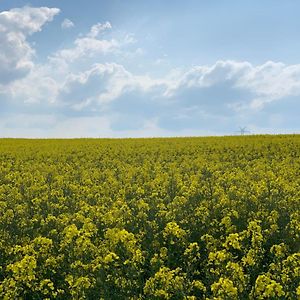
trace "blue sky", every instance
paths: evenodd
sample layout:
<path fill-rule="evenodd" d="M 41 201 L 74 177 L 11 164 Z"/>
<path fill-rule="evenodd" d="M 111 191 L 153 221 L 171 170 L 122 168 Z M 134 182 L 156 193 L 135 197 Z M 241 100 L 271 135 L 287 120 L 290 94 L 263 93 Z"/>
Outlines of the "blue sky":
<path fill-rule="evenodd" d="M 297 1 L 235 1 L 231 0 L 151 1 L 132 0 L 88 1 L 49 0 L 29 1 L 1 0 L 0 8 L 0 136 L 25 137 L 129 137 L 152 136 L 231 135 L 241 126 L 246 126 L 253 133 L 292 133 L 300 131 L 300 122 L 298 116 L 300 109 L 300 20 L 298 16 L 300 5 Z"/>

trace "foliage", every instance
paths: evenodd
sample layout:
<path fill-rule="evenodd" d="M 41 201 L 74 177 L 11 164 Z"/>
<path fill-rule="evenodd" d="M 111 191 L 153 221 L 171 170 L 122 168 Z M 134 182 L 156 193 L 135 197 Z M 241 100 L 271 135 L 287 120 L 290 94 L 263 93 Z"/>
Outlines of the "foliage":
<path fill-rule="evenodd" d="M 7 299 L 300 299 L 300 135 L 280 136 L 263 136 L 151 139 L 132 139 L 28 140 L 0 139 L 0 299 Z"/>

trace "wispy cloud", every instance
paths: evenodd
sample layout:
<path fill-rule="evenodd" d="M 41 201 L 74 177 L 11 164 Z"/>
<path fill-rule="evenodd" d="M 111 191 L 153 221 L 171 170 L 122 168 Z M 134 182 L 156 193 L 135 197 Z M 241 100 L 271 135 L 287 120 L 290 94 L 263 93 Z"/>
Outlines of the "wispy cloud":
<path fill-rule="evenodd" d="M 76 25 L 69 19 L 64 19 L 62 23 L 61 24 L 61 28 L 64 29 L 69 29 L 74 27 Z"/>
<path fill-rule="evenodd" d="M 100 23 L 98 23 L 92 26 L 89 33 L 88 32 L 87 37 L 93 38 L 97 38 L 100 34 L 109 29 L 112 29 L 110 22 L 105 22 L 104 24 Z"/>

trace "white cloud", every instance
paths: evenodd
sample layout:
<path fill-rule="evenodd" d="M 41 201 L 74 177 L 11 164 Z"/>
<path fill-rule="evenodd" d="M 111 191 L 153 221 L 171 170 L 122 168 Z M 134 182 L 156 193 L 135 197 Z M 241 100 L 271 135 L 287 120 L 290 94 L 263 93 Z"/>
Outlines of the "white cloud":
<path fill-rule="evenodd" d="M 19 78 L 21 78 L 28 74 L 34 65 L 32 58 L 35 52 L 27 40 L 27 37 L 32 34 L 41 30 L 42 26 L 47 22 L 51 21 L 55 15 L 59 13 L 59 9 L 43 7 L 39 8 L 23 7 L 25 8 L 17 8 L 7 11 L 0 12 L 0 45 L 1 49 L 0 56 L 0 85 L 7 84 Z"/>
<path fill-rule="evenodd" d="M 229 90 L 237 93 L 237 96 L 245 96 L 246 100 L 240 99 L 236 99 L 232 97 L 226 102 L 226 93 L 224 95 L 220 94 L 217 102 L 222 105 L 229 106 L 238 110 L 243 109 L 261 109 L 268 103 L 290 96 L 300 95 L 300 65 L 286 65 L 282 63 L 276 63 L 270 61 L 258 66 L 254 66 L 248 62 L 224 61 L 219 61 L 211 66 L 200 66 L 194 67 L 183 74 L 176 80 L 169 87 L 165 94 L 168 97 L 175 97 L 182 94 L 187 91 L 194 90 L 194 96 L 201 96 L 201 92 L 205 91 L 221 89 L 228 94 Z M 217 99 L 207 99 L 205 103 L 206 104 Z M 199 105 L 204 104 L 199 101 Z"/>
<path fill-rule="evenodd" d="M 6 89 L 6 94 L 13 99 L 15 99 L 20 102 L 29 103 L 53 103 L 57 102 L 57 98 L 61 84 L 58 75 L 58 73 L 48 66 L 35 65 L 31 72 L 25 77 L 19 80 L 12 82 Z"/>
<path fill-rule="evenodd" d="M 97 38 L 99 35 L 101 33 L 107 30 L 112 28 L 112 27 L 110 23 L 111 22 L 107 22 L 103 24 L 102 23 L 98 23 L 92 26 L 89 33 L 88 32 L 87 37 L 93 38 Z"/>
<path fill-rule="evenodd" d="M 119 43 L 114 39 L 108 40 L 101 40 L 94 38 L 86 37 L 82 37 L 84 38 L 79 38 L 75 40 L 74 45 L 75 43 L 75 47 L 61 50 L 58 54 L 59 57 L 71 62 L 79 58 L 84 57 L 91 57 L 97 53 L 101 54 L 105 54 L 113 51 L 119 47 Z"/>
<path fill-rule="evenodd" d="M 147 76 L 136 76 L 129 72 L 121 65 L 113 63 L 109 63 L 105 64 L 96 64 L 89 69 L 83 72 L 69 74 L 60 91 L 60 96 L 61 101 L 77 110 L 85 109 L 86 107 L 90 107 L 90 109 L 102 110 L 104 106 L 108 105 L 111 102 L 116 100 L 125 94 L 131 92 L 141 92 L 147 94 L 147 92 L 156 87 L 165 84 L 162 81 L 153 79 Z"/>
<path fill-rule="evenodd" d="M 108 101 L 120 95 L 124 86 L 131 76 L 132 75 L 121 66 L 116 64 L 96 64 L 89 69 L 83 72 L 69 74 L 66 79 L 62 87 L 60 97 L 63 102 L 70 105 L 75 108 L 78 109 L 85 107 L 93 102 L 94 106 L 97 102 L 97 101 L 104 97 Z M 119 81 L 119 84 L 114 84 L 115 81 Z"/>
<path fill-rule="evenodd" d="M 115 39 L 102 39 L 99 35 L 105 31 L 111 28 L 109 21 L 103 24 L 99 23 L 92 26 L 89 32 L 85 35 L 77 38 L 74 42 L 74 46 L 69 48 L 63 49 L 57 52 L 53 57 L 54 58 L 66 61 L 66 62 L 70 63 L 80 58 L 92 57 L 97 54 L 105 54 L 113 52 L 120 47 L 120 43 Z"/>
<path fill-rule="evenodd" d="M 61 70 L 56 67 L 56 61 L 50 60 L 49 65 L 36 66 L 28 76 L 10 85 L 9 97 L 29 103 L 38 103 L 42 105 L 52 105 L 53 110 L 59 108 L 62 113 L 71 114 L 101 114 L 108 113 L 127 114 L 125 120 L 130 120 L 130 114 L 136 118 L 136 114 L 145 118 L 157 116 L 167 121 L 172 119 L 175 124 L 186 124 L 194 118 L 205 120 L 220 118 L 226 119 L 235 117 L 243 119 L 277 100 L 279 101 L 285 97 L 300 94 L 300 79 L 299 75 L 300 65 L 289 66 L 268 62 L 259 66 L 254 66 L 247 62 L 220 61 L 211 66 L 196 66 L 185 72 L 172 72 L 164 78 L 155 78 L 145 75 L 136 75 L 128 71 L 124 66 L 114 63 L 94 64 L 83 71 L 71 72 L 71 61 Z"/>
<path fill-rule="evenodd" d="M 20 32 L 26 35 L 32 34 L 41 30 L 42 26 L 47 22 L 52 21 L 53 17 L 61 11 L 57 8 L 53 8 L 43 7 L 36 8 L 26 6 L 22 8 L 15 8 L 8 11 L 4 11 L 0 13 L 0 17 L 1 31 Z"/>
<path fill-rule="evenodd" d="M 126 34 L 124 38 L 124 44 L 133 44 L 137 43 L 137 40 L 133 34 Z M 144 51 L 140 48 L 139 48 L 135 50 L 139 52 L 142 51 Z"/>
<path fill-rule="evenodd" d="M 75 25 L 72 21 L 68 19 L 64 19 L 62 23 L 61 24 L 61 28 L 64 29 L 69 29 L 74 27 Z"/>

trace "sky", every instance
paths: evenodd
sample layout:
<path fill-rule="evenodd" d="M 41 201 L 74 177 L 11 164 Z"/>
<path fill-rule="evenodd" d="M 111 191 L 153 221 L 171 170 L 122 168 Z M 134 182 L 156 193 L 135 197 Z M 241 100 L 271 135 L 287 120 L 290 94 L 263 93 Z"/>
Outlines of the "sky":
<path fill-rule="evenodd" d="M 229 135 L 238 134 L 239 127 L 245 127 L 253 134 L 300 133 L 300 6 L 300 1 L 264 0 L 243 1 L 233 0 L 189 0 L 185 1 L 107 0 L 74 1 L 60 0 L 0 0 L 0 137 L 50 138 L 190 136 Z"/>

